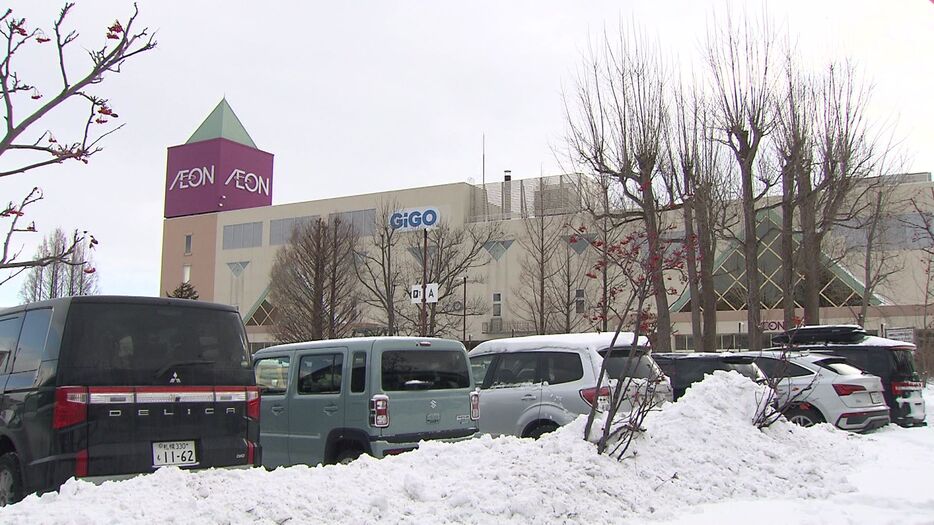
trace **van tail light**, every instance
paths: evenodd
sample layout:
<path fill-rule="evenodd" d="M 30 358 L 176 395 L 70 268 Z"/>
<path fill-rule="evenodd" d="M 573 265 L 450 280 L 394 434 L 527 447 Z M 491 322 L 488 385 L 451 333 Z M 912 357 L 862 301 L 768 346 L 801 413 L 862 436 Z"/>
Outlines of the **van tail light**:
<path fill-rule="evenodd" d="M 75 477 L 84 477 L 88 476 L 88 452 L 86 448 L 77 452 L 75 458 Z"/>
<path fill-rule="evenodd" d="M 901 382 L 891 382 L 891 388 L 894 395 L 898 396 L 912 391 L 921 390 L 923 386 L 921 382 L 909 381 L 905 381 Z"/>
<path fill-rule="evenodd" d="M 470 419 L 474 421 L 479 420 L 480 414 L 480 403 L 479 399 L 480 395 L 479 392 L 474 391 L 469 394 L 470 404 Z"/>
<path fill-rule="evenodd" d="M 605 406 L 609 401 L 610 391 L 609 387 L 601 387 L 598 392 L 597 388 L 580 389 L 580 396 L 589 406 L 594 407 L 596 402 L 598 407 Z"/>
<path fill-rule="evenodd" d="M 861 385 L 843 384 L 833 384 L 833 387 L 837 394 L 837 395 L 842 397 L 850 395 L 856 392 L 866 391 L 865 387 Z"/>
<path fill-rule="evenodd" d="M 389 397 L 382 394 L 377 394 L 372 397 L 370 403 L 370 425 L 377 428 L 384 428 L 389 427 L 390 420 L 389 417 Z"/>
<path fill-rule="evenodd" d="M 58 387 L 55 391 L 55 402 L 53 412 L 53 429 L 60 429 L 80 423 L 87 420 L 88 389 L 85 387 Z"/>
<path fill-rule="evenodd" d="M 260 418 L 260 393 L 258 387 L 246 387 L 246 413 L 248 418 L 258 421 Z"/>

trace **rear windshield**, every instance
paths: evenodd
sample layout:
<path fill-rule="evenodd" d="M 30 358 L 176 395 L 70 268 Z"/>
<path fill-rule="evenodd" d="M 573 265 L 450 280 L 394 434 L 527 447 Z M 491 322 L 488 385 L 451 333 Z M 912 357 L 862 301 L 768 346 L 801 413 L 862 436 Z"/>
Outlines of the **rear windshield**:
<path fill-rule="evenodd" d="M 764 379 L 764 375 L 755 364 L 749 363 L 730 362 L 730 360 L 712 359 L 683 358 L 671 360 L 668 364 L 663 364 L 663 370 L 670 371 L 669 375 L 679 384 L 691 384 L 702 380 L 705 375 L 718 371 L 734 371 L 754 381 Z"/>
<path fill-rule="evenodd" d="M 470 370 L 468 366 L 465 352 L 458 350 L 396 350 L 383 352 L 381 374 L 383 391 L 436 390 L 470 388 Z"/>
<path fill-rule="evenodd" d="M 254 382 L 243 326 L 238 314 L 234 312 L 197 307 L 168 306 L 151 304 L 101 303 L 72 303 L 63 336 L 58 384 L 97 386 L 102 385 L 250 385 Z"/>
<path fill-rule="evenodd" d="M 617 378 L 628 377 L 646 379 L 653 379 L 662 374 L 654 360 L 648 356 L 636 356 L 631 361 L 629 349 L 613 349 L 606 363 L 607 374 L 611 378 Z M 608 350 L 604 349 L 599 352 L 602 357 L 606 358 Z"/>
<path fill-rule="evenodd" d="M 863 371 L 845 362 L 845 360 L 839 359 L 828 359 L 826 360 L 816 361 L 815 364 L 841 375 L 862 375 Z"/>
<path fill-rule="evenodd" d="M 906 350 L 890 350 L 894 364 L 893 378 L 897 380 L 900 379 L 913 379 L 916 377 L 916 373 L 914 363 L 913 352 L 910 350 L 904 349 Z"/>

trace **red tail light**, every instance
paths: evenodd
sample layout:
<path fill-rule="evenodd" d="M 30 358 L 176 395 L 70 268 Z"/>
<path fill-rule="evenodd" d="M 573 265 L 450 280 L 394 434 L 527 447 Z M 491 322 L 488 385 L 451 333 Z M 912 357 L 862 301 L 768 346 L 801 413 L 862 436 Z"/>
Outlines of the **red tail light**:
<path fill-rule="evenodd" d="M 480 414 L 480 404 L 479 399 L 480 393 L 475 391 L 469 394 L 470 398 L 470 418 L 475 421 L 479 420 Z"/>
<path fill-rule="evenodd" d="M 75 462 L 75 477 L 84 477 L 88 476 L 88 453 L 87 449 L 83 449 L 76 453 Z"/>
<path fill-rule="evenodd" d="M 53 429 L 59 429 L 74 425 L 83 422 L 87 420 L 88 389 L 85 387 L 57 387 L 55 393 L 55 402 L 53 412 Z"/>
<path fill-rule="evenodd" d="M 389 396 L 378 394 L 372 397 L 370 403 L 370 425 L 378 428 L 385 428 L 389 426 Z"/>
<path fill-rule="evenodd" d="M 841 384 L 834 384 L 833 387 L 836 392 L 838 396 L 847 396 L 852 394 L 856 392 L 866 391 L 865 387 L 861 385 Z"/>
<path fill-rule="evenodd" d="M 891 385 L 892 391 L 894 395 L 901 395 L 901 394 L 922 389 L 923 386 L 921 382 L 908 381 L 906 382 L 892 382 Z"/>
<path fill-rule="evenodd" d="M 260 418 L 260 393 L 258 387 L 246 387 L 246 409 L 247 417 L 258 421 Z"/>
<path fill-rule="evenodd" d="M 608 387 L 601 387 L 598 392 L 596 388 L 582 389 L 580 393 L 581 398 L 589 405 L 593 408 L 595 401 L 598 403 L 605 403 L 609 401 L 610 391 Z"/>

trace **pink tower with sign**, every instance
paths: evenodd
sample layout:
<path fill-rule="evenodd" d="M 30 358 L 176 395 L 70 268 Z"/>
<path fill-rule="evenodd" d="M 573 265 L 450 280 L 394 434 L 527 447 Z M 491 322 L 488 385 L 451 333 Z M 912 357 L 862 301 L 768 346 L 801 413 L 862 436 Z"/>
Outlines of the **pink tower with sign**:
<path fill-rule="evenodd" d="M 271 205 L 273 184 L 273 154 L 258 149 L 229 105 L 224 98 L 215 108 L 185 144 L 168 148 L 164 216 L 168 218 Z"/>

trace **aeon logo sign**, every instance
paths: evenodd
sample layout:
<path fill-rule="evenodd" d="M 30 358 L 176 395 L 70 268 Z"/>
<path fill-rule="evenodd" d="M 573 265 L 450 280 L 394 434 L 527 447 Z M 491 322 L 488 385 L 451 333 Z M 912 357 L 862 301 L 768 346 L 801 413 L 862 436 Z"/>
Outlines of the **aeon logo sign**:
<path fill-rule="evenodd" d="M 204 186 L 213 185 L 215 180 L 215 173 L 214 165 L 199 167 L 188 169 L 179 170 L 174 178 L 169 190 L 195 188 Z"/>
<path fill-rule="evenodd" d="M 436 207 L 427 207 L 425 208 L 413 209 L 396 211 L 390 216 L 389 221 L 390 226 L 393 230 L 400 231 L 406 231 L 432 227 L 438 222 L 440 214 Z"/>
<path fill-rule="evenodd" d="M 181 190 L 197 188 L 205 186 L 213 186 L 215 181 L 215 165 L 179 170 L 174 178 L 169 190 Z M 224 185 L 248 192 L 263 195 L 270 195 L 269 179 L 240 169 L 234 169 L 227 178 Z"/>
<path fill-rule="evenodd" d="M 257 175 L 254 173 L 249 173 L 239 169 L 234 169 L 228 177 L 224 185 L 228 187 L 232 183 L 235 188 L 252 193 L 269 195 L 269 180 Z"/>

